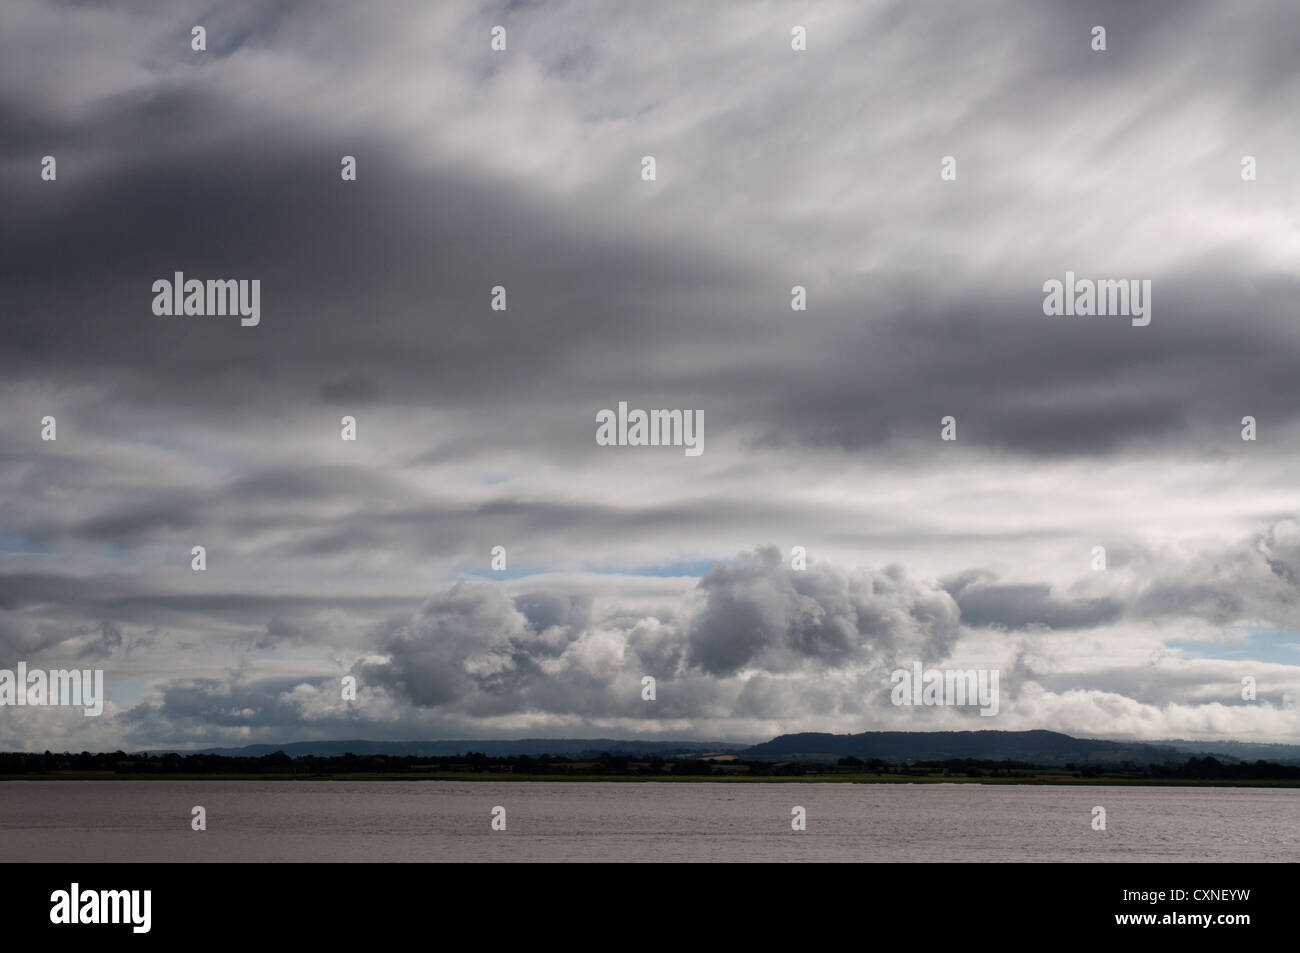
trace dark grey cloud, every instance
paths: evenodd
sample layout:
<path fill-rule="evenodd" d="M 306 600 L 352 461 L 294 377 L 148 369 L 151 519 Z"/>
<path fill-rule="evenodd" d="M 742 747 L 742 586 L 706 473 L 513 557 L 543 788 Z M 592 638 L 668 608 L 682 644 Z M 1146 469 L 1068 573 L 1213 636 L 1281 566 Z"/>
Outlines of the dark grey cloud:
<path fill-rule="evenodd" d="M 1300 532 L 1296 519 L 1283 520 L 1223 551 L 1193 553 L 1143 587 L 1135 600 L 1134 612 L 1159 621 L 1190 617 L 1201 619 L 1212 625 L 1225 626 L 1247 622 L 1290 628 L 1300 626 Z"/>
<path fill-rule="evenodd" d="M 105 658 L 122 649 L 124 643 L 122 631 L 117 625 L 110 621 L 105 621 L 100 625 L 97 639 L 83 647 L 79 654 L 79 658 Z"/>
<path fill-rule="evenodd" d="M 960 412 L 964 440 L 1031 455 L 1117 453 L 1136 440 L 1201 441 L 1207 431 L 1231 431 L 1242 406 L 1280 426 L 1297 415 L 1287 374 L 1299 355 L 1290 327 L 1293 276 L 1262 273 L 1247 258 L 1203 253 L 1145 273 L 1155 281 L 1157 317 L 1147 330 L 1101 321 L 1048 320 L 1041 314 L 1041 282 L 1070 268 L 1085 276 L 1106 267 L 1104 247 L 1089 247 L 1069 261 L 1040 258 L 1035 271 L 994 270 L 944 292 L 929 290 L 937 274 L 842 275 L 833 288 L 813 287 L 813 310 L 796 321 L 787 308 L 789 280 L 774 281 L 771 261 L 701 235 L 665 243 L 583 203 L 558 203 L 527 186 L 445 163 L 412 169 L 401 144 L 373 123 L 346 130 L 280 122 L 267 106 L 224 100 L 215 89 L 174 81 L 158 91 L 111 96 L 88 123 L 80 116 L 61 119 L 66 135 L 29 126 L 42 113 L 40 101 L 8 101 L 0 117 L 15 164 L 64 142 L 64 171 L 58 184 L 5 177 L 7 217 L 0 227 L 7 300 L 7 376 L 47 380 L 51 372 L 91 378 L 119 404 L 166 405 L 177 429 L 222 417 L 244 423 L 272 401 L 373 404 L 379 397 L 470 410 L 505 407 L 508 440 L 536 444 L 541 434 L 572 431 L 560 446 L 590 438 L 585 420 L 617 390 L 701 402 L 757 441 L 823 444 L 850 451 L 932 440 L 940 415 Z M 935 77 L 939 84 L 984 45 L 961 31 L 962 19 L 1038 35 L 998 83 L 997 97 L 970 110 L 947 138 L 967 146 L 1020 115 L 1059 113 L 1088 80 L 1121 90 L 1197 54 L 1185 41 L 1208 8 L 1156 4 L 1157 12 L 1043 10 L 1019 27 L 985 12 L 947 10 L 944 29 L 924 35 L 932 61 L 954 64 Z M 265 321 L 255 332 L 211 319 L 156 318 L 148 311 L 150 281 L 179 269 L 193 276 L 254 275 L 263 281 Z M 936 16 L 900 8 L 851 37 L 895 43 Z M 1110 17 L 1113 45 L 1101 67 L 1078 33 L 1099 16 Z M 644 361 L 644 355 L 687 348 L 721 358 L 675 369 Z M 957 236 L 980 239 L 979 191 L 960 200 L 978 203 L 943 224 Z M 360 156 L 362 176 L 346 186 L 338 180 L 338 155 Z M 487 310 L 488 288 L 506 283 L 512 306 L 502 315 Z M 775 134 L 767 114 L 737 132 L 754 144 Z M 265 44 L 292 43 L 292 31 L 266 30 Z M 75 162 L 83 151 L 98 158 L 84 171 Z M 1254 103 L 1267 123 L 1274 101 Z M 743 355 L 729 346 L 739 333 L 747 340 Z M 504 436 L 493 427 L 482 439 L 496 444 Z"/>
<path fill-rule="evenodd" d="M 391 658 L 388 662 L 362 668 L 364 677 L 392 687 L 419 706 L 434 706 L 459 701 L 477 691 L 492 692 L 517 677 L 517 662 L 523 654 L 516 645 L 537 635 L 511 601 L 493 587 L 459 584 L 443 597 L 426 603 L 413 619 L 393 626 L 379 638 L 379 647 Z"/>
<path fill-rule="evenodd" d="M 945 586 L 958 605 L 963 623 L 970 626 L 998 626 L 1014 629 L 1038 626 L 1056 629 L 1094 628 L 1119 620 L 1125 606 L 1120 600 L 1108 597 L 1086 598 L 1062 598 L 1054 594 L 1049 585 L 999 585 L 982 573 L 969 573 Z"/>
<path fill-rule="evenodd" d="M 793 661 L 812 660 L 833 667 L 863 658 L 878 661 L 907 648 L 946 658 L 957 636 L 959 613 L 951 598 L 936 586 L 909 580 L 899 567 L 856 578 L 826 566 L 811 565 L 805 570 L 793 570 L 776 547 L 765 547 L 751 554 L 742 555 L 733 565 L 715 567 L 700 580 L 698 593 L 703 605 L 693 614 L 688 629 L 691 663 L 712 674 L 729 675 L 752 664 L 779 672 Z"/>

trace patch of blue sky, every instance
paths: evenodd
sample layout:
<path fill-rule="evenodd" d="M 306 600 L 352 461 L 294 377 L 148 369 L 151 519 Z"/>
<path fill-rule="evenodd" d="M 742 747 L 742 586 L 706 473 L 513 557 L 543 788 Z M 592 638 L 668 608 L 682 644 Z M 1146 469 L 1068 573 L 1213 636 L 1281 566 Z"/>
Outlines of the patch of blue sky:
<path fill-rule="evenodd" d="M 1300 631 L 1260 627 L 1246 627 L 1241 630 L 1241 639 L 1230 642 L 1171 640 L 1166 642 L 1167 647 L 1181 650 L 1184 657 L 1194 659 L 1248 660 L 1300 666 Z"/>
<path fill-rule="evenodd" d="M 631 567 L 606 565 L 584 567 L 581 571 L 586 573 L 667 578 L 699 578 L 724 561 L 712 560 L 696 560 L 692 561 L 677 561 L 672 563 Z M 463 570 L 465 574 L 481 578 L 496 580 L 510 580 L 557 571 L 546 567 L 530 566 L 515 566 L 499 571 L 485 567 Z"/>
<path fill-rule="evenodd" d="M 0 552 L 47 554 L 52 550 L 37 545 L 22 535 L 11 533 L 0 533 Z"/>

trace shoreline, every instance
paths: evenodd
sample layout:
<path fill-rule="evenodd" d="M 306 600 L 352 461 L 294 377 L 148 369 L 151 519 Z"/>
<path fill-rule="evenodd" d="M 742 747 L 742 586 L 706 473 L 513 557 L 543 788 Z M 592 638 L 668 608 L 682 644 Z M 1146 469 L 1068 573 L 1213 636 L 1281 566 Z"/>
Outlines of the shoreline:
<path fill-rule="evenodd" d="M 596 782 L 670 784 L 710 783 L 733 784 L 775 783 L 864 784 L 939 784 L 958 785 L 1090 787 L 1094 786 L 1149 787 L 1300 788 L 1300 780 L 1284 779 L 1279 780 L 1106 778 L 1005 779 L 945 777 L 883 777 L 874 775 L 802 776 L 705 776 L 651 777 L 635 775 L 527 775 L 507 773 L 466 773 L 444 772 L 412 773 L 364 773 L 329 775 L 273 774 L 101 774 L 90 772 L 70 772 L 57 774 L 0 775 L 0 781 L 262 781 L 289 782 L 394 781 L 542 782 L 585 783 Z"/>

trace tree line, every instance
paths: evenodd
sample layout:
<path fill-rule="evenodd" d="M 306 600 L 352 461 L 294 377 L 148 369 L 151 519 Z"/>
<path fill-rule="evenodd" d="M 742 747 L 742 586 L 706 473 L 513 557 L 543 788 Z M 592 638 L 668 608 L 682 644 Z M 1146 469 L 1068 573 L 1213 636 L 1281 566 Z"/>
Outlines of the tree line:
<path fill-rule="evenodd" d="M 121 775 L 260 775 L 327 776 L 357 774 L 421 774 L 450 773 L 544 775 L 694 776 L 733 775 L 756 777 L 845 774 L 909 777 L 953 777 L 1025 780 L 1071 778 L 1086 780 L 1113 777 L 1137 779 L 1248 780 L 1300 780 L 1300 766 L 1263 761 L 1226 763 L 1210 756 L 1160 764 L 1139 764 L 1131 761 L 1047 766 L 1012 760 L 954 759 L 893 763 L 880 759 L 841 758 L 834 762 L 793 760 L 786 762 L 752 761 L 703 757 L 633 757 L 608 753 L 592 756 L 541 755 L 494 756 L 473 752 L 455 756 L 345 755 L 291 757 L 282 751 L 259 756 L 236 756 L 200 753 L 130 754 L 120 751 L 94 753 L 0 753 L 0 776 L 90 773 Z"/>

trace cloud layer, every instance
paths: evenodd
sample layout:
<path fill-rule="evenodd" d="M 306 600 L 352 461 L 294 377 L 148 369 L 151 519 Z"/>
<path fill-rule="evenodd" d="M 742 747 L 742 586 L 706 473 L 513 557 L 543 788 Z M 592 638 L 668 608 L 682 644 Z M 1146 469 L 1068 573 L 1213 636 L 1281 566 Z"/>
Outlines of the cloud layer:
<path fill-rule="evenodd" d="M 912 663 L 1000 668 L 1005 701 L 994 725 L 1108 736 L 1300 739 L 1295 442 L 1300 433 L 1295 367 L 1300 151 L 1294 132 L 1300 13 L 1280 0 L 1241 13 L 1215 3 L 762 3 L 611 8 L 594 17 L 588 4 L 221 4 L 53 4 L 14 0 L 0 32 L 0 407 L 0 667 L 93 665 L 106 669 L 110 706 L 99 720 L 55 709 L 0 711 L 0 747 L 79 749 L 329 737 L 596 735 L 762 738 L 778 731 L 986 726 L 970 712 L 889 706 L 888 671 Z M 1152 323 L 1044 316 L 1042 283 L 1065 275 L 1152 280 Z M 595 413 L 619 403 L 705 412 L 706 452 L 595 445 Z M 152 315 L 151 283 L 173 275 L 261 280 L 262 321 Z M 488 48 L 492 25 L 508 27 L 507 51 Z M 208 51 L 190 50 L 190 28 L 207 27 Z M 337 685 L 351 672 L 359 699 L 344 703 Z M 957 417 L 957 441 L 938 439 L 945 415 Z M 357 157 L 357 181 L 340 179 L 342 156 Z M 792 26 L 807 27 L 808 50 L 791 50 Z M 791 311 L 792 286 L 807 289 L 808 311 Z M 356 417 L 358 440 L 340 440 L 342 416 Z M 1258 701 L 1241 700 L 1242 677 L 1258 679 Z M 206 547 L 207 571 L 190 571 L 193 546 Z M 657 181 L 641 181 L 642 156 L 656 157 Z M 1095 24 L 1107 27 L 1107 51 L 1090 49 Z M 642 676 L 657 678 L 657 700 L 641 700 Z M 1258 180 L 1242 181 L 1242 156 L 1257 159 Z M 508 288 L 508 310 L 489 307 L 496 285 Z M 40 178 L 44 155 L 57 157 L 57 180 Z M 44 416 L 57 418 L 57 441 L 40 439 Z M 1245 415 L 1257 418 L 1258 440 L 1240 439 Z M 956 181 L 940 179 L 942 157 L 956 157 Z M 491 570 L 492 547 L 505 547 L 507 571 Z M 792 547 L 807 549 L 808 569 L 791 569 Z"/>

